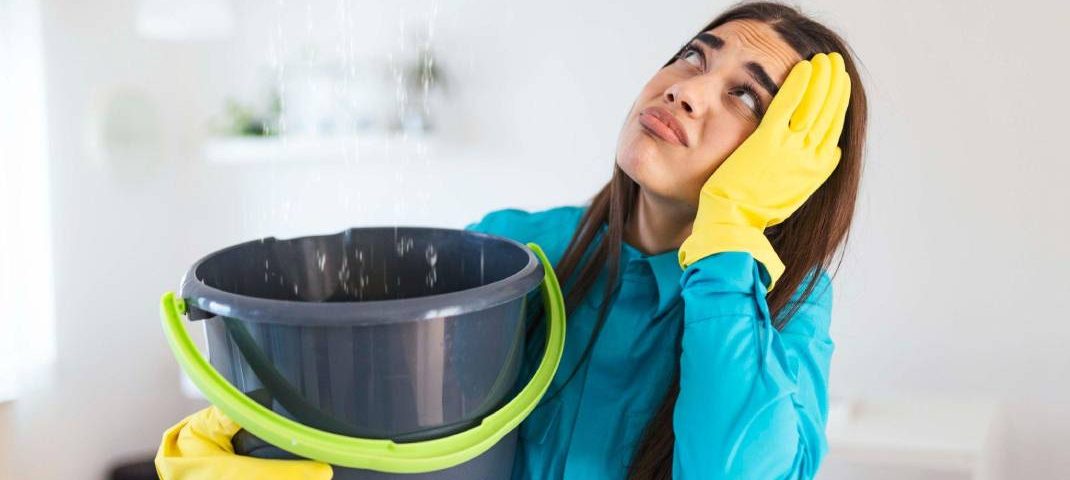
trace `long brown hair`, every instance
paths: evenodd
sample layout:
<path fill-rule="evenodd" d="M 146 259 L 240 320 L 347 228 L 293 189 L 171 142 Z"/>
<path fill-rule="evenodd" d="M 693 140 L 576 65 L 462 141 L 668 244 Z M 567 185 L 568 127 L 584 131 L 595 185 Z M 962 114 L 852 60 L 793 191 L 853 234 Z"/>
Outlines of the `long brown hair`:
<path fill-rule="evenodd" d="M 867 116 L 866 98 L 851 50 L 839 35 L 788 5 L 764 2 L 739 2 L 707 24 L 701 33 L 733 20 L 752 20 L 767 23 L 805 60 L 820 52 L 840 52 L 851 80 L 852 90 L 843 130 L 838 144 L 842 152 L 840 161 L 830 177 L 796 212 L 783 222 L 766 230 L 765 234 L 787 268 L 766 298 L 776 329 L 781 330 L 802 304 L 790 300 L 804 280 L 808 283 L 799 298 L 808 298 L 817 283 L 817 276 L 807 274 L 828 269 L 839 246 L 846 246 L 861 175 Z M 619 263 L 625 226 L 633 212 L 640 187 L 617 166 L 610 181 L 594 196 L 582 217 L 561 260 L 553 269 L 566 288 L 566 311 L 571 312 L 585 296 L 600 275 L 606 274 L 605 290 L 594 332 L 574 370 L 556 391 L 560 392 L 587 359 L 605 321 L 609 305 L 619 283 Z M 671 384 L 658 410 L 646 427 L 630 464 L 628 479 L 671 479 L 674 440 L 672 418 L 679 387 L 679 368 L 677 364 Z M 679 52 L 665 63 L 666 67 L 678 58 Z"/>

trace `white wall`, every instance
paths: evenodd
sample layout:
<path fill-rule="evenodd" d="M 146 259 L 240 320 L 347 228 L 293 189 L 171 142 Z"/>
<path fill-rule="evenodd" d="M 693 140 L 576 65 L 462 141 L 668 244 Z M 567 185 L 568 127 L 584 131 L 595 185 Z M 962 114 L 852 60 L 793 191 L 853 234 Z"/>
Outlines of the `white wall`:
<path fill-rule="evenodd" d="M 1070 355 L 1065 348 L 1070 326 L 1059 299 L 1067 292 L 1070 257 L 1066 227 L 1070 165 L 1056 144 L 1064 135 L 1070 95 L 1057 84 L 1069 74 L 1060 33 L 1070 21 L 1070 7 L 1061 2 L 954 2 L 824 2 L 866 64 L 873 107 L 872 133 L 858 220 L 843 273 L 838 279 L 833 333 L 839 346 L 833 366 L 834 390 L 875 394 L 917 391 L 954 395 L 990 396 L 1004 400 L 1008 409 L 1007 451 L 1011 478 L 1052 478 L 1070 475 L 1070 459 L 1057 447 L 1070 431 Z"/>
<path fill-rule="evenodd" d="M 410 13 L 437 4 L 436 37 L 461 89 L 451 103 L 453 146 L 421 158 L 373 159 L 332 164 L 232 166 L 203 163 L 197 149 L 204 123 L 228 88 L 242 84 L 267 43 L 168 44 L 138 39 L 133 31 L 134 2 L 127 0 L 45 0 L 43 9 L 55 238 L 58 356 L 54 378 L 9 405 L 0 405 L 0 479 L 99 478 L 113 458 L 154 451 L 162 430 L 200 405 L 179 395 L 176 366 L 159 332 L 155 302 L 195 258 L 213 249 L 260 234 L 290 235 L 334 230 L 345 226 L 394 222 L 459 226 L 506 205 L 533 208 L 584 201 L 608 178 L 618 129 L 640 86 L 690 34 L 728 4 L 721 2 L 500 2 L 477 0 L 403 3 Z M 997 396 L 1010 407 L 1009 455 L 1017 478 L 1043 478 L 1070 471 L 1059 446 L 1070 430 L 1070 355 L 1063 349 L 1070 326 L 1056 302 L 1065 289 L 1069 258 L 1062 209 L 1070 199 L 1064 187 L 1070 167 L 1055 143 L 1065 137 L 1067 97 L 1059 82 L 1067 75 L 1060 38 L 1070 7 L 1058 2 L 856 2 L 829 0 L 802 5 L 844 33 L 861 59 L 872 109 L 870 142 L 858 218 L 844 266 L 836 280 L 834 392 L 864 395 L 918 392 Z M 152 104 L 161 129 L 151 154 L 100 156 L 91 147 L 96 108 L 116 89 L 134 89 Z M 277 2 L 236 2 L 241 33 L 263 36 Z M 368 27 L 387 49 L 394 10 L 357 4 Z M 312 17 L 329 18 L 338 2 L 312 2 Z"/>
<path fill-rule="evenodd" d="M 185 88 L 181 77 L 197 70 L 197 52 L 167 51 L 130 41 L 128 5 L 99 2 L 42 3 L 45 44 L 54 237 L 57 360 L 50 378 L 40 378 L 18 400 L 0 410 L 0 435 L 6 438 L 0 477 L 21 479 L 98 478 L 116 457 L 145 452 L 179 413 L 194 406 L 180 397 L 171 358 L 165 349 L 152 304 L 162 290 L 173 285 L 188 253 L 182 228 L 162 213 L 182 214 L 180 193 L 189 183 L 179 161 L 186 133 L 175 130 L 152 158 L 140 158 L 137 163 L 113 163 L 93 156 L 87 146 L 93 112 L 105 91 L 124 85 L 151 85 L 155 96 L 170 98 L 161 103 L 161 115 L 178 124 L 194 122 L 187 104 L 195 102 L 196 91 Z"/>

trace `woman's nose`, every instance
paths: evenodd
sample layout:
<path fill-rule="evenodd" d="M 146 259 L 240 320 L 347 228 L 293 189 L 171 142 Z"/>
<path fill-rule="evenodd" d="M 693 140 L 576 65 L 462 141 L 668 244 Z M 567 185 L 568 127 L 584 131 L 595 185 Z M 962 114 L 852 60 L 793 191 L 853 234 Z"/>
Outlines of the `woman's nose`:
<path fill-rule="evenodd" d="M 664 99 L 670 104 L 677 106 L 689 115 L 695 115 L 701 107 L 695 96 L 688 89 L 682 88 L 680 82 L 667 89 L 664 95 Z"/>

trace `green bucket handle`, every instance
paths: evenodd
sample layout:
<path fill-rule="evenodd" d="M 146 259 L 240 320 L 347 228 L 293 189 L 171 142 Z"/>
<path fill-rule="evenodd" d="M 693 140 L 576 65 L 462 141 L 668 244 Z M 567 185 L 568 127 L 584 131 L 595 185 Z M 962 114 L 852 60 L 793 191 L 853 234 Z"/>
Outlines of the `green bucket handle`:
<path fill-rule="evenodd" d="M 265 441 L 299 456 L 343 467 L 371 470 L 390 473 L 423 473 L 441 470 L 461 464 L 486 452 L 527 417 L 545 393 L 559 365 L 563 351 L 565 334 L 565 312 L 563 296 L 552 266 L 539 246 L 534 243 L 527 243 L 544 267 L 544 277 L 541 287 L 545 308 L 548 313 L 546 352 L 530 382 L 511 400 L 501 408 L 483 419 L 479 425 L 468 430 L 444 437 L 416 442 L 396 443 L 390 440 L 355 438 L 315 429 L 279 415 L 245 395 L 218 373 L 196 348 L 184 328 L 181 317 L 186 311 L 185 301 L 170 292 L 164 294 L 161 300 L 161 318 L 168 343 L 183 370 L 209 401 L 243 428 Z"/>

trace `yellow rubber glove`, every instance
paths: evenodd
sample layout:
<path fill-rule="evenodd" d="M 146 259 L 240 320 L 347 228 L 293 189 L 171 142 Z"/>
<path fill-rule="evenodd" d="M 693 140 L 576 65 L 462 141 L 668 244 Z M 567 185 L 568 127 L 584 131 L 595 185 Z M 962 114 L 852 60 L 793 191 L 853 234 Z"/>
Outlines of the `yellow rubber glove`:
<path fill-rule="evenodd" d="M 843 128 L 850 92 L 850 81 L 841 54 L 816 54 L 810 61 L 802 60 L 793 67 L 755 131 L 718 167 L 702 188 L 696 217 L 691 233 L 679 249 L 679 263 L 683 268 L 706 256 L 725 251 L 746 251 L 764 265 L 771 278 L 767 288 L 770 292 L 785 268 L 763 231 L 785 220 L 803 204 L 833 172 L 842 154 L 837 144 Z"/>
<path fill-rule="evenodd" d="M 330 465 L 307 460 L 287 460 L 265 459 L 236 455 L 231 444 L 231 438 L 241 427 L 212 405 L 186 418 L 165 432 L 155 459 L 155 465 L 160 478 L 164 480 L 218 480 L 223 479 L 328 480 L 334 475 Z"/>

